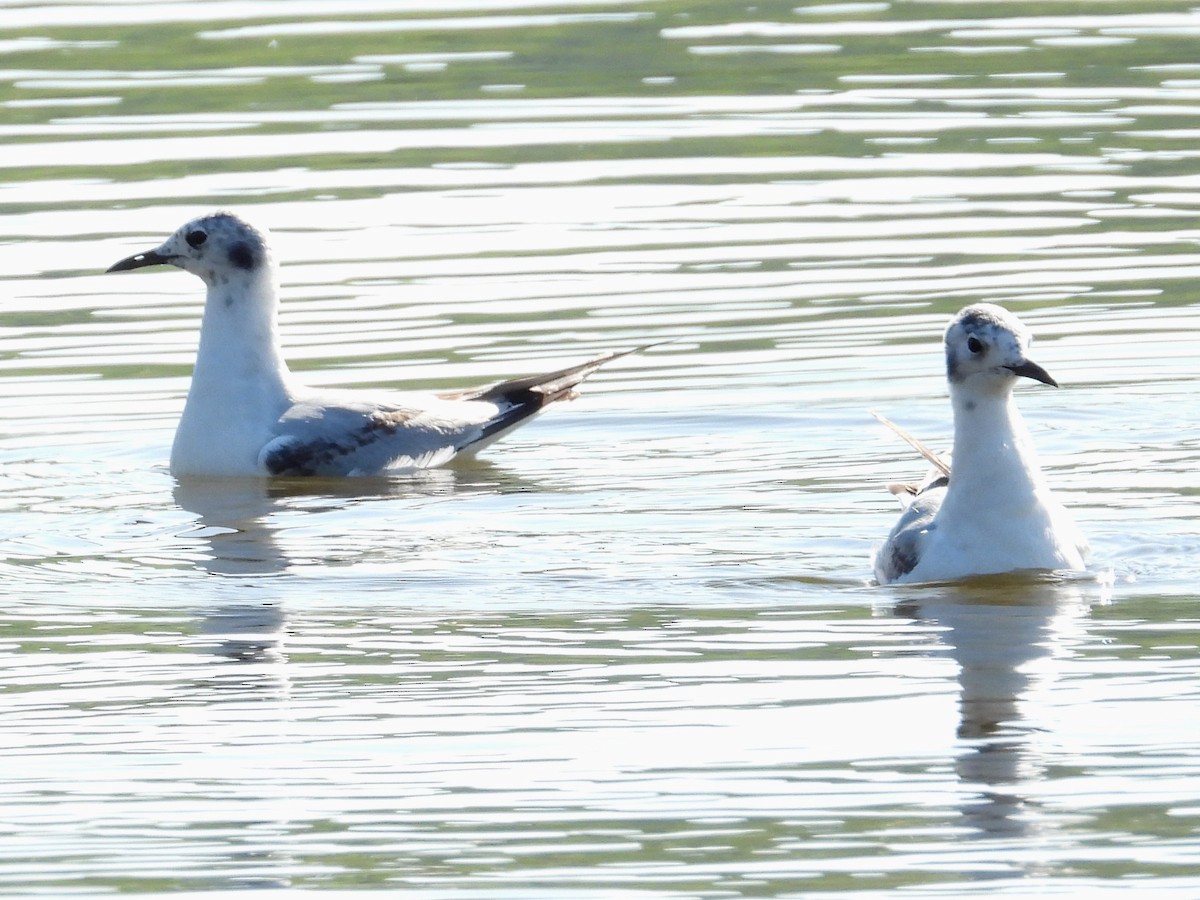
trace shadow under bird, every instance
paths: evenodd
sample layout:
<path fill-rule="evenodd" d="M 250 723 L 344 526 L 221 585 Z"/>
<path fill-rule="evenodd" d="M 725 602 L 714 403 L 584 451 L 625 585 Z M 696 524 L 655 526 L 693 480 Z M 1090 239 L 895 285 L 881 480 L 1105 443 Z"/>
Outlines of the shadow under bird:
<path fill-rule="evenodd" d="M 964 308 L 951 320 L 944 337 L 948 380 L 954 420 L 952 467 L 899 429 L 895 429 L 935 464 L 935 472 L 923 485 L 892 487 L 906 509 L 873 560 L 875 575 L 880 584 L 943 581 L 978 575 L 1031 570 L 1083 571 L 1088 545 L 1065 508 L 1055 499 L 1045 481 L 1030 437 L 1014 401 L 1013 388 L 1020 376 L 1057 387 L 1057 382 L 1027 355 L 1032 337 L 1017 317 L 998 305 L 983 303 Z"/>
<path fill-rule="evenodd" d="M 125 258 L 107 269 L 116 272 L 167 264 L 195 274 L 205 282 L 207 293 L 192 381 L 171 450 L 170 469 L 177 476 L 260 476 L 283 475 L 366 476 L 437 467 L 461 456 L 474 454 L 530 419 L 551 403 L 575 397 L 575 388 L 605 363 L 635 351 L 607 354 L 566 369 L 460 392 L 421 394 L 320 390 L 300 385 L 288 371 L 277 333 L 278 276 L 266 233 L 225 211 L 190 220 L 157 248 Z"/>

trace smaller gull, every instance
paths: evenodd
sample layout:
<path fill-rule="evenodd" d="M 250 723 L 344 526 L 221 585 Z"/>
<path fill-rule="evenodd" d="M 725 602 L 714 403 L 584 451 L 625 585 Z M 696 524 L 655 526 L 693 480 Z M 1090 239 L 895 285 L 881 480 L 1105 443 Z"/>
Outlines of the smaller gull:
<path fill-rule="evenodd" d="M 187 222 L 157 248 L 122 259 L 107 270 L 118 272 L 166 263 L 200 276 L 207 288 L 198 352 L 188 397 L 173 442 L 169 467 L 175 476 L 262 476 L 281 475 L 366 476 L 431 468 L 477 452 L 530 419 L 550 403 L 575 397 L 575 388 L 602 365 L 626 353 L 607 354 L 566 369 L 459 392 L 435 394 L 384 394 L 312 389 L 297 383 L 286 366 L 277 333 L 278 278 L 266 233 L 229 212 L 219 212 Z"/>
<path fill-rule="evenodd" d="M 895 429 L 934 464 L 934 471 L 922 486 L 892 488 L 906 508 L 874 559 L 875 576 L 880 584 L 943 581 L 972 576 L 1027 570 L 1083 570 L 1088 546 L 1066 509 L 1052 496 L 1041 472 L 1031 439 L 1014 402 L 1013 389 L 1018 377 L 1026 377 L 1056 387 L 1058 382 L 1026 355 L 1032 335 L 1014 315 L 997 305 L 984 303 L 963 308 L 949 323 L 944 340 L 954 425 L 952 467 L 901 430 Z"/>

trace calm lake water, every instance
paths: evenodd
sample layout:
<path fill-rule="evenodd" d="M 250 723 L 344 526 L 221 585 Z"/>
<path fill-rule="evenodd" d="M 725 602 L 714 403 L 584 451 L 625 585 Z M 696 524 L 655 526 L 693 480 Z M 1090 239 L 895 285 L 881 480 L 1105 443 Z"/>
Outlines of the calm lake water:
<path fill-rule="evenodd" d="M 1200 15 L 1190 3 L 724 2 L 713 0 L 486 0 L 22 4 L 1 0 L 0 17 L 0 615 L 0 892 L 8 896 L 387 890 L 413 898 L 880 898 L 1200 896 L 1200 399 L 1200 221 Z M 369 482 L 176 482 L 164 468 L 195 350 L 202 285 L 176 270 L 105 277 L 106 266 L 214 207 L 233 207 L 273 230 L 284 283 L 282 334 L 294 370 L 324 386 L 459 387 L 568 364 L 603 351 L 670 341 L 599 372 L 576 402 L 555 408 L 468 468 Z M 886 483 L 920 476 L 925 464 L 869 415 L 875 409 L 940 447 L 951 435 L 939 335 L 952 312 L 979 299 L 1007 304 L 1035 330 L 1037 358 L 1064 387 L 1022 386 L 1019 399 L 1050 476 L 1094 545 L 1089 576 L 898 589 L 871 585 L 869 556 L 898 513 Z"/>

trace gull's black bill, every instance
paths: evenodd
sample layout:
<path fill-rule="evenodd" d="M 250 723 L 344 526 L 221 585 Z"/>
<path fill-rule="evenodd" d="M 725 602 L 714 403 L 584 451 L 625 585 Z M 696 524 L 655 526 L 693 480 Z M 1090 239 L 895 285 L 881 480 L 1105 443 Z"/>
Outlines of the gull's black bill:
<path fill-rule="evenodd" d="M 1046 370 L 1036 363 L 1027 360 L 1016 366 L 1006 366 L 1010 371 L 1019 376 L 1027 377 L 1051 386 L 1059 387 L 1057 382 Z"/>
<path fill-rule="evenodd" d="M 166 264 L 170 262 L 170 257 L 162 255 L 153 250 L 130 256 L 119 261 L 106 270 L 107 273 L 126 271 L 154 265 Z"/>

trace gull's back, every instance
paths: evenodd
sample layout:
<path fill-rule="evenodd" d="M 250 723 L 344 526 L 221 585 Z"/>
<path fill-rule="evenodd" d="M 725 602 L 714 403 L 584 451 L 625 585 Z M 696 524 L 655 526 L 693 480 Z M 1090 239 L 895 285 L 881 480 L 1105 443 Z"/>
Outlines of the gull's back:
<path fill-rule="evenodd" d="M 468 442 L 497 411 L 493 405 L 456 402 L 451 409 L 440 409 L 426 397 L 420 406 L 403 402 L 371 401 L 316 395 L 293 405 L 280 418 L 275 429 L 275 437 L 264 445 L 257 460 L 265 474 L 343 476 L 367 475 L 435 467 L 452 459 L 463 444 Z"/>
<path fill-rule="evenodd" d="M 575 397 L 575 388 L 602 365 L 626 353 L 613 353 L 555 372 L 510 380 L 492 386 L 451 394 L 392 395 L 382 398 L 369 398 L 355 392 L 304 391 L 276 422 L 273 438 L 263 446 L 257 462 L 265 475 L 363 476 L 436 467 L 458 456 L 474 454 L 540 413 L 550 403 Z"/>

